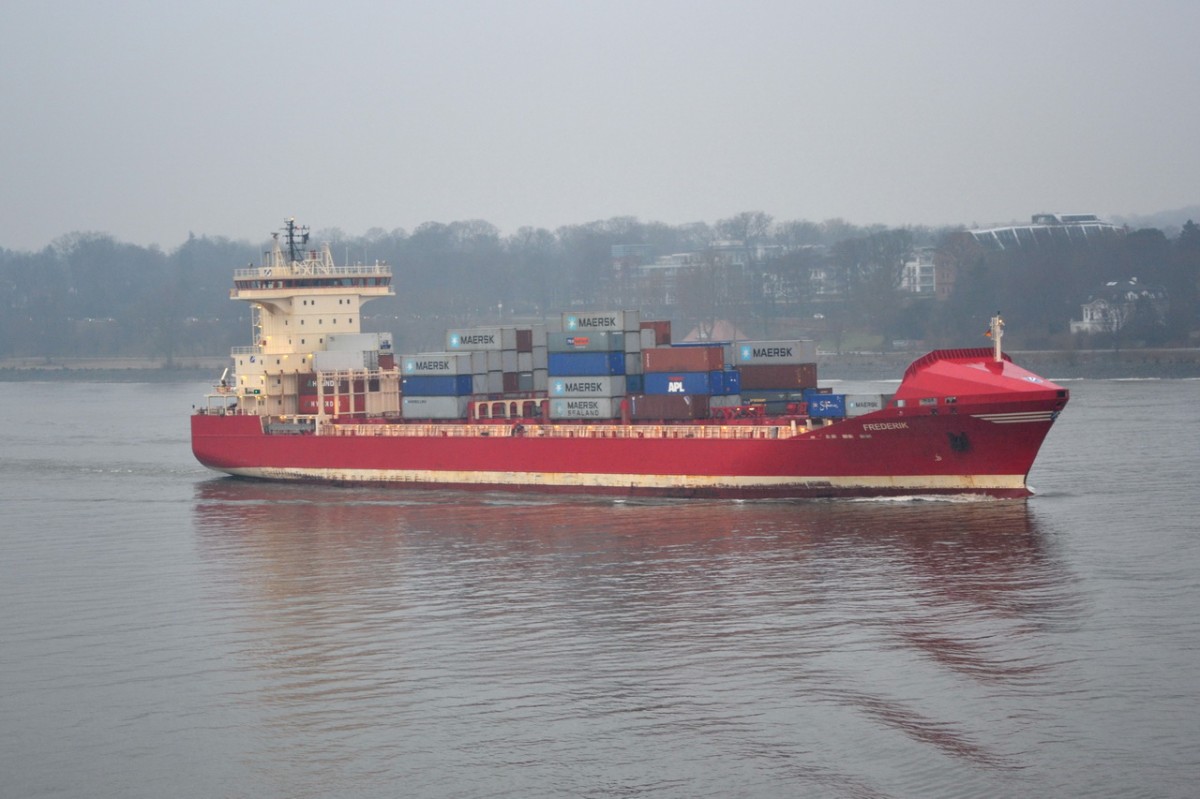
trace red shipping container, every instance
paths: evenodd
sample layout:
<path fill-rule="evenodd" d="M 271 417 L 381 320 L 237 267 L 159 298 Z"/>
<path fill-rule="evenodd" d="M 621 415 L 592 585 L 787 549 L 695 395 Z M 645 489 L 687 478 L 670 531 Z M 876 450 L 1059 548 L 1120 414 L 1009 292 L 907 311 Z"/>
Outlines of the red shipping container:
<path fill-rule="evenodd" d="M 669 420 L 687 420 L 708 418 L 710 408 L 708 395 L 659 395 L 633 394 L 628 397 L 631 420 L 638 421 Z"/>
<path fill-rule="evenodd" d="M 652 320 L 640 322 L 640 329 L 652 329 L 655 334 L 655 346 L 669 346 L 671 343 L 671 322 L 668 320 Z"/>
<path fill-rule="evenodd" d="M 724 352 L 721 346 L 687 346 L 685 347 L 658 347 L 642 351 L 643 368 L 645 372 L 706 372 L 724 369 Z"/>
<path fill-rule="evenodd" d="M 817 388 L 817 364 L 797 364 L 793 365 L 773 364 L 762 364 L 758 365 L 744 365 L 737 368 L 741 375 L 741 390 L 781 390 Z"/>
<path fill-rule="evenodd" d="M 379 355 L 379 368 L 382 370 L 390 370 L 395 368 L 395 357 L 394 353 L 381 353 Z"/>
<path fill-rule="evenodd" d="M 532 329 L 524 329 L 518 328 L 516 331 L 516 351 L 521 352 L 532 353 L 533 343 Z"/>
<path fill-rule="evenodd" d="M 507 394 L 516 393 L 520 391 L 520 386 L 519 373 L 515 372 L 502 372 L 502 386 L 503 392 Z"/>

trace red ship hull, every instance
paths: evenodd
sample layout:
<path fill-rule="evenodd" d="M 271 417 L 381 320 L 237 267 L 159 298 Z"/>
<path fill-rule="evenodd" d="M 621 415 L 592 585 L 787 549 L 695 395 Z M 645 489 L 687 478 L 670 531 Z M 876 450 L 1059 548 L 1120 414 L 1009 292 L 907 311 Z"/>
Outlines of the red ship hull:
<path fill-rule="evenodd" d="M 541 425 L 536 420 L 522 426 L 334 424 L 324 428 L 338 434 L 268 434 L 262 416 L 202 413 L 192 416 L 192 448 L 199 462 L 214 470 L 245 477 L 351 484 L 387 484 L 422 487 L 680 497 L 795 498 L 969 494 L 1008 498 L 1029 496 L 1025 479 L 1054 420 L 1068 401 L 1068 391 L 1005 360 L 994 362 L 990 349 L 933 352 L 913 364 L 887 408 L 811 429 L 777 422 L 731 431 L 736 423 L 711 422 L 688 425 Z"/>

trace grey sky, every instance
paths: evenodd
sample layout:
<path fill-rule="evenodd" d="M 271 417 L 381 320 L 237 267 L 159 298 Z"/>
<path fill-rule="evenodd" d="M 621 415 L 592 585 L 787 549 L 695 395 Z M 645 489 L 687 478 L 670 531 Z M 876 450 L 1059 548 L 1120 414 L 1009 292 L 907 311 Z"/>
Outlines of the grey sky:
<path fill-rule="evenodd" d="M 1200 3 L 1188 2 L 685 2 L 246 2 L 5 0 L 0 5 L 0 164 L 0 248 L 38 249 L 64 233 L 84 229 L 173 250 L 192 232 L 260 240 L 287 216 L 352 233 L 480 217 L 509 233 L 522 226 L 553 227 L 622 215 L 679 224 L 761 209 L 779 220 L 843 218 L 858 224 L 978 224 L 1024 219 L 1036 211 L 1146 214 L 1200 202 L 1199 105 L 1193 97 L 1200 74 Z"/>

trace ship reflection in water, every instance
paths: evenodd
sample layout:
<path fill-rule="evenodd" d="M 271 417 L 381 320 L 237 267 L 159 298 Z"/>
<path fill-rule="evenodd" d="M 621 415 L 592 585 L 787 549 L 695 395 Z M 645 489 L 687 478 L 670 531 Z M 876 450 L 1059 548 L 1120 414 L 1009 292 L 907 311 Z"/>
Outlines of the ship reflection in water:
<path fill-rule="evenodd" d="M 556 785 L 570 795 L 600 783 L 697 795 L 764 795 L 800 787 L 837 792 L 914 791 L 936 796 L 928 780 L 961 788 L 990 773 L 983 785 L 1043 784 L 1053 765 L 1037 761 L 1039 698 L 1069 679 L 1051 640 L 1077 624 L 1081 597 L 1027 502 L 975 501 L 755 502 L 623 502 L 312 487 L 215 479 L 199 484 L 194 511 L 199 548 L 225 595 L 211 597 L 231 622 L 235 649 L 253 675 L 270 749 L 290 746 L 301 774 L 349 751 L 344 766 L 431 788 L 429 769 L 456 769 L 467 793 L 481 789 L 466 763 L 484 763 L 518 794 L 531 795 L 547 775 L 522 765 L 552 757 L 579 767 L 563 771 Z M 712 773 L 711 757 L 744 764 Z"/>

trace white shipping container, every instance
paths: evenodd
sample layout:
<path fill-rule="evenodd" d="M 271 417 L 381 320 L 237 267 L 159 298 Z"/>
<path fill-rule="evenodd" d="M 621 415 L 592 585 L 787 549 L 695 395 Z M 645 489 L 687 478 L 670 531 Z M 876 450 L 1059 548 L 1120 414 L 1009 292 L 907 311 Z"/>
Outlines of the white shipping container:
<path fill-rule="evenodd" d="M 548 370 L 545 368 L 535 368 L 533 371 L 533 391 L 547 392 L 549 383 Z"/>
<path fill-rule="evenodd" d="M 640 330 L 640 340 L 642 350 L 651 349 L 657 346 L 656 339 L 656 335 L 654 330 L 650 328 Z"/>
<path fill-rule="evenodd" d="M 545 348 L 547 344 L 547 326 L 543 323 L 539 323 L 531 326 L 531 333 L 532 345 L 535 350 L 539 347 Z"/>
<path fill-rule="evenodd" d="M 584 312 L 579 313 L 571 312 L 562 314 L 562 330 L 569 333 L 608 330 L 613 331 L 636 332 L 640 330 L 640 311 L 634 310 L 622 311 Z"/>
<path fill-rule="evenodd" d="M 549 416 L 554 419 L 609 419 L 616 418 L 620 413 L 620 398 L 600 398 L 582 398 L 552 399 L 550 403 Z"/>
<path fill-rule="evenodd" d="M 382 333 L 333 333 L 326 336 L 326 349 L 330 351 L 359 351 L 378 350 L 382 349 Z M 388 349 L 390 350 L 390 333 L 389 335 Z"/>
<path fill-rule="evenodd" d="M 406 375 L 419 376 L 444 375 L 464 375 L 473 373 L 472 364 L 472 353 L 456 352 L 458 353 L 434 352 L 408 354 L 401 356 L 400 362 L 402 373 Z"/>
<path fill-rule="evenodd" d="M 401 413 L 404 418 L 458 419 L 466 417 L 470 398 L 454 396 L 422 396 L 416 397 L 404 396 L 401 402 Z"/>
<path fill-rule="evenodd" d="M 315 352 L 313 356 L 314 370 L 323 372 L 374 369 L 378 368 L 378 350 L 362 351 L 351 351 L 327 350 Z"/>
<path fill-rule="evenodd" d="M 489 371 L 486 376 L 487 384 L 487 389 L 486 393 L 491 394 L 499 394 L 504 392 L 503 372 L 499 371 Z"/>
<path fill-rule="evenodd" d="M 533 356 L 532 352 L 522 352 L 517 354 L 517 367 L 516 371 L 521 372 L 532 372 L 533 368 Z"/>
<path fill-rule="evenodd" d="M 732 348 L 733 363 L 739 365 L 751 365 L 768 364 L 789 365 L 813 363 L 817 362 L 816 342 L 812 340 L 782 340 L 778 341 L 736 341 Z"/>
<path fill-rule="evenodd" d="M 854 417 L 880 410 L 886 405 L 887 399 L 885 395 L 875 394 L 846 394 L 845 399 L 845 410 L 847 417 Z"/>
<path fill-rule="evenodd" d="M 482 375 L 488 371 L 488 355 L 486 351 L 474 351 L 470 353 L 472 365 L 472 373 Z"/>
<path fill-rule="evenodd" d="M 488 382 L 487 371 L 480 373 L 474 373 L 472 376 L 472 394 L 488 394 Z"/>
<path fill-rule="evenodd" d="M 501 371 L 508 372 L 514 372 L 519 371 L 518 364 L 518 353 L 514 350 L 505 350 L 501 352 Z"/>
<path fill-rule="evenodd" d="M 644 370 L 642 357 L 640 353 L 629 353 L 625 355 L 625 374 L 630 375 L 638 375 L 642 374 Z"/>
<path fill-rule="evenodd" d="M 548 368 L 548 347 L 544 344 L 540 345 L 535 345 L 532 352 L 532 368 L 536 370 L 540 369 L 544 370 Z"/>
<path fill-rule="evenodd" d="M 499 351 L 505 349 L 516 349 L 516 328 L 492 326 L 455 329 L 448 330 L 446 334 L 446 349 L 452 351 L 475 350 Z"/>
<path fill-rule="evenodd" d="M 613 376 L 556 377 L 550 382 L 549 393 L 551 397 L 617 397 L 626 394 L 626 381 L 625 376 Z"/>

